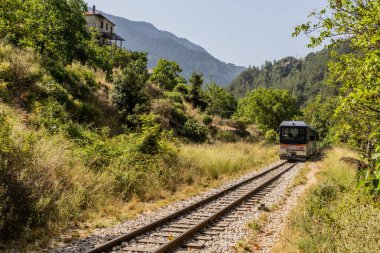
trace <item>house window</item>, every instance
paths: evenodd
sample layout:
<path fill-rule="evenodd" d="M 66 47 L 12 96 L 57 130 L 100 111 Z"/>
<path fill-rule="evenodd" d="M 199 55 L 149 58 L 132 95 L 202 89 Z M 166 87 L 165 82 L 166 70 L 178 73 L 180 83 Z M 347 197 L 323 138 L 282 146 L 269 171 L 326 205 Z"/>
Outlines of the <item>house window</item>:
<path fill-rule="evenodd" d="M 106 23 L 106 29 L 108 32 L 108 23 Z"/>
<path fill-rule="evenodd" d="M 104 24 L 103 21 L 101 21 L 100 28 L 104 28 Z"/>
<path fill-rule="evenodd" d="M 113 33 L 113 26 L 110 27 L 110 32 Z"/>

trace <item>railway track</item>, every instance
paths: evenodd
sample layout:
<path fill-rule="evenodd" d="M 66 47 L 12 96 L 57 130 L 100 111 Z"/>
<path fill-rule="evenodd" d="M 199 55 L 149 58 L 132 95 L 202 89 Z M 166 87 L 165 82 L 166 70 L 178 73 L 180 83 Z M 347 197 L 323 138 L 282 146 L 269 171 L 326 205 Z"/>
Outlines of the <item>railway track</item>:
<path fill-rule="evenodd" d="M 239 213 L 246 212 L 255 208 L 261 207 L 258 205 L 261 198 L 274 187 L 275 182 L 285 173 L 295 166 L 296 163 L 290 164 L 285 162 L 271 168 L 256 174 L 249 178 L 242 181 L 215 194 L 208 196 L 200 201 L 184 208 L 167 216 L 105 243 L 90 250 L 86 253 L 115 252 L 170 252 L 180 247 L 201 249 L 205 243 L 211 239 L 239 218 Z"/>

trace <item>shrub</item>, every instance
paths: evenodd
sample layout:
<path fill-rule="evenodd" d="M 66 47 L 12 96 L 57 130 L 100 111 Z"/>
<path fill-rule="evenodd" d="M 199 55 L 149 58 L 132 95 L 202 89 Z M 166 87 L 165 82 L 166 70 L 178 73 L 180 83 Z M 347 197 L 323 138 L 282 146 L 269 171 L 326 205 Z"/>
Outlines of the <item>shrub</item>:
<path fill-rule="evenodd" d="M 179 83 L 174 89 L 174 91 L 180 93 L 184 95 L 188 95 L 189 93 L 190 86 L 189 88 L 189 86 L 185 84 Z"/>
<path fill-rule="evenodd" d="M 152 101 L 151 108 L 151 112 L 160 116 L 160 118 L 159 119 L 162 127 L 168 129 L 170 126 L 170 122 L 172 119 L 172 113 L 174 108 L 173 107 L 171 102 L 167 99 L 156 99 Z"/>
<path fill-rule="evenodd" d="M 237 142 L 239 138 L 234 132 L 230 131 L 219 131 L 216 135 L 216 139 L 220 141 L 227 142 Z"/>
<path fill-rule="evenodd" d="M 275 130 L 271 129 L 269 130 L 265 133 L 265 139 L 268 143 L 277 144 L 279 143 L 279 136 L 277 132 Z"/>
<path fill-rule="evenodd" d="M 183 126 L 186 122 L 188 120 L 188 116 L 186 114 L 182 109 L 176 108 L 172 111 L 173 120 L 174 122 Z"/>
<path fill-rule="evenodd" d="M 208 139 L 207 134 L 208 136 L 208 131 L 206 127 L 202 125 L 201 125 L 196 121 L 193 119 L 188 119 L 185 124 L 182 130 L 182 135 L 188 139 L 188 140 L 199 143 L 205 142 Z"/>
<path fill-rule="evenodd" d="M 209 116 L 207 115 L 203 117 L 203 123 L 208 126 L 209 125 L 211 125 L 213 121 L 213 119 Z"/>
<path fill-rule="evenodd" d="M 34 113 L 36 114 L 36 118 L 34 119 L 34 123 L 45 128 L 51 133 L 56 133 L 67 128 L 67 124 L 69 121 L 69 116 L 64 106 L 55 100 L 51 98 L 34 103 Z"/>
<path fill-rule="evenodd" d="M 69 84 L 67 88 L 73 96 L 79 98 L 84 99 L 88 99 L 99 86 L 95 80 L 95 75 L 93 70 L 85 66 L 75 62 L 73 64 L 66 66 L 67 78 L 66 82 Z"/>
<path fill-rule="evenodd" d="M 182 104 L 182 99 L 179 93 L 177 92 L 164 92 L 165 97 L 167 97 L 170 101 L 174 103 L 178 103 Z"/>
<path fill-rule="evenodd" d="M 124 120 L 126 120 L 129 115 L 133 114 L 138 106 L 147 102 L 149 98 L 145 89 L 145 82 L 147 81 L 148 75 L 146 67 L 146 62 L 138 60 L 130 63 L 127 67 L 123 69 L 123 72 L 115 77 L 114 85 L 114 89 L 112 99 L 113 104 L 117 109 Z"/>

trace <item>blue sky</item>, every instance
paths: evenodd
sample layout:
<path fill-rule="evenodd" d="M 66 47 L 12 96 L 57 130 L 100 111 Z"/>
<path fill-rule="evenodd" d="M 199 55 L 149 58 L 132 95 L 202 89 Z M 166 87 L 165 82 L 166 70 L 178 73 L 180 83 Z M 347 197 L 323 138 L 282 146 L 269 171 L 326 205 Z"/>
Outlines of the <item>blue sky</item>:
<path fill-rule="evenodd" d="M 107 13 L 127 18 L 131 20 L 150 22 L 159 29 L 171 32 L 180 37 L 186 38 L 192 42 L 203 47 L 215 57 L 223 61 L 245 66 L 251 65 L 256 66 L 263 64 L 265 60 L 277 60 L 287 56 L 303 57 L 310 52 L 318 49 L 310 49 L 305 46 L 308 41 L 306 36 L 292 38 L 291 34 L 295 26 L 308 20 L 307 16 L 311 10 L 324 8 L 328 0 L 86 0 L 89 5 L 95 4 L 97 8 Z"/>

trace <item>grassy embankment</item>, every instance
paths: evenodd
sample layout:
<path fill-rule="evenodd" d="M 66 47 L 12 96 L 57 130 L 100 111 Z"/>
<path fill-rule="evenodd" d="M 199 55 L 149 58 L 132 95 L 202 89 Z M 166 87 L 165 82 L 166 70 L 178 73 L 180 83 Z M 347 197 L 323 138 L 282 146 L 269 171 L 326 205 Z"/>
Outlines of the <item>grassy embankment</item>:
<path fill-rule="evenodd" d="M 174 158 L 152 158 L 137 164 L 120 163 L 120 156 L 112 160 L 107 168 L 97 171 L 89 168 L 84 153 L 91 151 L 92 147 L 80 147 L 63 134 L 50 135 L 46 130 L 33 127 L 29 122 L 28 115 L 1 102 L 1 136 L 2 160 L 7 162 L 2 167 L 2 188 L 0 192 L 3 196 L 2 207 L 7 208 L 17 207 L 13 210 L 9 210 L 9 218 L 2 220 L 2 227 L 14 227 L 7 223 L 14 223 L 16 227 L 24 231 L 16 231 L 22 234 L 22 241 L 6 246 L 11 248 L 16 246 L 29 247 L 27 242 L 39 242 L 42 246 L 53 236 L 60 232 L 64 227 L 83 228 L 89 232 L 92 228 L 106 226 L 118 221 L 132 217 L 144 210 L 152 210 L 176 200 L 193 195 L 212 186 L 216 186 L 251 169 L 257 169 L 277 159 L 276 147 L 266 145 L 262 143 L 252 144 L 242 142 L 229 144 L 225 143 L 197 145 L 184 144 L 178 148 Z M 132 145 L 126 140 L 117 145 L 119 139 L 108 140 L 117 151 L 122 145 Z M 126 178 L 119 178 L 119 171 L 126 170 L 130 172 L 123 174 Z M 131 147 L 123 146 L 127 153 Z M 79 234 L 70 234 L 75 238 Z"/>
<path fill-rule="evenodd" d="M 317 176 L 318 180 L 318 184 L 310 189 L 299 201 L 298 205 L 292 213 L 286 229 L 283 233 L 281 242 L 274 248 L 273 252 L 280 252 L 284 253 L 291 252 L 378 252 L 380 245 L 380 230 L 379 226 L 380 214 L 380 205 L 360 190 L 356 188 L 356 169 L 352 166 L 338 160 L 342 157 L 347 156 L 355 157 L 355 153 L 342 148 L 334 148 L 326 152 L 326 156 L 317 164 L 321 169 Z"/>

